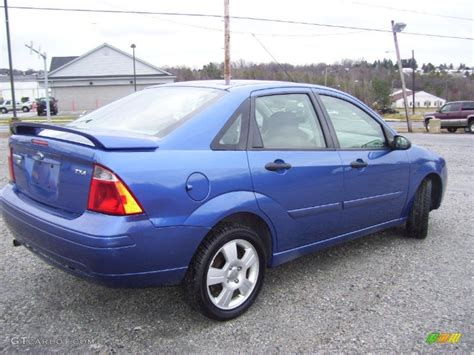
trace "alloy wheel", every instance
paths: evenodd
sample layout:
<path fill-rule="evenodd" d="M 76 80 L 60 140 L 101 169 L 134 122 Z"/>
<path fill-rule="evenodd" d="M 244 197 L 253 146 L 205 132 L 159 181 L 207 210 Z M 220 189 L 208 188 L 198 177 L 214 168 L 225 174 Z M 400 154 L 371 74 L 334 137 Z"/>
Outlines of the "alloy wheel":
<path fill-rule="evenodd" d="M 250 242 L 242 239 L 235 239 L 228 242 L 219 249 L 212 259 L 207 272 L 206 287 L 210 301 L 218 308 L 224 310 L 231 310 L 236 308 L 243 304 L 251 295 L 257 283 L 259 274 L 259 258 L 256 249 Z"/>

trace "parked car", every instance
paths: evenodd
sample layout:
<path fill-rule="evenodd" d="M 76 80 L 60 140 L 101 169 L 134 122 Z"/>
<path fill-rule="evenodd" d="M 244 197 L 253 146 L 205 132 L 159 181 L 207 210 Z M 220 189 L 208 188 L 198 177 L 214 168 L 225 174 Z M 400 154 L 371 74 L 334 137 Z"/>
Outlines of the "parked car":
<path fill-rule="evenodd" d="M 23 245 L 48 262 L 68 272 L 106 285 L 130 287 L 183 284 L 191 304 L 205 315 L 218 320 L 227 320 L 240 315 L 252 305 L 260 290 L 266 269 L 348 240 L 399 225 L 406 225 L 407 235 L 418 239 L 427 237 L 429 212 L 439 207 L 446 187 L 447 171 L 445 160 L 435 153 L 414 145 L 387 125 L 380 116 L 355 98 L 334 89 L 306 84 L 257 81 L 234 81 L 227 85 L 220 81 L 195 81 L 155 86 L 138 92 L 94 111 L 65 126 L 25 123 L 15 123 L 9 143 L 10 183 L 0 192 L 0 204 L 4 220 L 14 236 L 14 245 Z"/>
<path fill-rule="evenodd" d="M 46 98 L 40 98 L 36 100 L 37 115 L 39 116 L 46 115 L 47 113 Z M 58 111 L 58 101 L 53 97 L 49 97 L 50 103 L 50 111 L 51 115 L 57 115 Z"/>
<path fill-rule="evenodd" d="M 384 107 L 380 109 L 377 111 L 381 114 L 394 114 L 399 113 L 398 111 L 391 107 Z"/>
<path fill-rule="evenodd" d="M 11 100 L 5 100 L 0 106 L 0 112 L 4 114 L 8 113 L 9 111 L 13 111 L 13 101 Z M 16 111 L 20 110 L 24 112 L 28 112 L 30 111 L 32 107 L 32 103 L 29 101 L 25 102 L 16 102 Z"/>
<path fill-rule="evenodd" d="M 424 116 L 424 125 L 427 131 L 429 131 L 430 119 L 436 118 L 441 120 L 441 128 L 445 128 L 452 133 L 456 132 L 458 128 L 465 128 L 466 131 L 474 133 L 474 101 L 458 101 L 454 102 L 448 102 L 435 112 L 427 113 Z"/>

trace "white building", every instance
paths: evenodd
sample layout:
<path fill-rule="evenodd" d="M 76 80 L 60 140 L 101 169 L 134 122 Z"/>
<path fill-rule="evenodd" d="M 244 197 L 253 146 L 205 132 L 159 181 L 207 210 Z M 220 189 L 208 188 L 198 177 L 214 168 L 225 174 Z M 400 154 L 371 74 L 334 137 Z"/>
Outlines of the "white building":
<path fill-rule="evenodd" d="M 109 103 L 134 92 L 133 59 L 132 55 L 108 44 L 104 44 L 78 57 L 53 57 L 49 74 L 49 83 L 51 90 L 51 95 L 57 99 L 60 111 L 77 111 L 92 110 Z M 135 57 L 137 91 L 152 85 L 174 82 L 175 76 L 140 59 Z"/>
<path fill-rule="evenodd" d="M 447 101 L 443 99 L 434 95 L 428 93 L 424 91 L 415 92 L 415 107 L 424 108 L 441 107 Z M 392 105 L 396 108 L 403 108 L 404 106 L 403 97 L 401 97 L 400 93 L 392 94 L 393 101 Z M 408 97 L 407 98 L 409 107 L 412 107 L 413 103 L 412 98 L 412 91 L 406 90 L 410 93 L 407 93 Z"/>
<path fill-rule="evenodd" d="M 31 100 L 34 100 L 35 98 L 44 97 L 45 93 L 44 89 L 40 86 L 35 75 L 25 75 L 23 76 L 14 76 L 15 97 L 17 101 L 20 101 L 22 97 L 27 97 Z M 0 75 L 0 98 L 7 100 L 12 99 L 11 95 L 11 91 L 10 78 L 8 75 Z"/>

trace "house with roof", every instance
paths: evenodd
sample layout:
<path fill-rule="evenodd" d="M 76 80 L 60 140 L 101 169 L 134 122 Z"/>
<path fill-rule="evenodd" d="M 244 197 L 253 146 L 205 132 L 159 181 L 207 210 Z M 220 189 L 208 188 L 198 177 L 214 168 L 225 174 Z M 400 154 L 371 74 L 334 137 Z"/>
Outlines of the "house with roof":
<path fill-rule="evenodd" d="M 403 94 L 402 89 L 395 89 L 390 96 L 392 102 L 394 102 L 400 99 L 403 99 Z M 411 96 L 412 95 L 412 91 L 410 89 L 406 89 L 406 94 L 407 96 Z"/>
<path fill-rule="evenodd" d="M 14 75 L 15 96 L 17 101 L 19 101 L 23 98 L 28 98 L 29 100 L 33 100 L 36 98 L 45 96 L 45 91 L 38 83 L 36 75 Z M 11 91 L 10 76 L 6 75 L 0 75 L 0 100 L 8 100 L 12 99 L 11 95 Z"/>
<path fill-rule="evenodd" d="M 93 110 L 134 92 L 134 60 L 132 55 L 106 43 L 105 43 L 80 56 L 56 57 L 52 58 L 48 77 L 50 90 L 50 95 L 58 99 L 59 111 L 82 111 Z M 175 76 L 139 58 L 135 58 L 136 84 L 137 91 L 152 85 L 174 82 Z M 39 83 L 43 86 L 43 78 L 38 78 Z"/>
<path fill-rule="evenodd" d="M 446 103 L 446 100 L 431 94 L 424 91 L 415 92 L 415 101 L 414 103 L 416 108 L 436 108 L 440 107 Z M 404 108 L 403 95 L 402 90 L 395 90 L 391 95 L 392 107 L 399 108 Z M 405 91 L 407 92 L 408 106 L 411 107 L 413 106 L 412 91 L 408 89 Z"/>

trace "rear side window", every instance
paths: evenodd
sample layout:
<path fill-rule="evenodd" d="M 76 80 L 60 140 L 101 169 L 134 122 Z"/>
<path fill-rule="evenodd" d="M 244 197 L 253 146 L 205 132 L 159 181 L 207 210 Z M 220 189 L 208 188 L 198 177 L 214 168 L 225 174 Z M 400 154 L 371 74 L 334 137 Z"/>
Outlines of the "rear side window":
<path fill-rule="evenodd" d="M 451 106 L 450 112 L 451 111 L 460 111 L 461 109 L 461 103 L 453 103 Z"/>
<path fill-rule="evenodd" d="M 310 99 L 307 94 L 281 94 L 276 95 L 257 97 L 255 101 L 255 118 L 264 149 L 291 149 L 304 150 L 321 149 L 326 147 L 324 136 L 313 106 Z"/>
<path fill-rule="evenodd" d="M 169 133 L 195 113 L 223 95 L 225 91 L 216 89 L 192 87 L 158 87 L 140 91 L 116 101 L 84 116 L 73 122 L 68 126 L 86 129 L 118 130 L 162 137 Z"/>
<path fill-rule="evenodd" d="M 474 102 L 464 102 L 462 105 L 462 110 L 474 110 Z"/>

